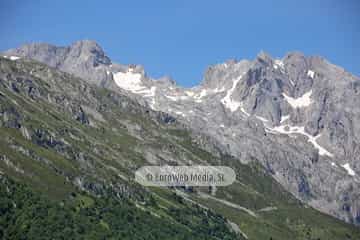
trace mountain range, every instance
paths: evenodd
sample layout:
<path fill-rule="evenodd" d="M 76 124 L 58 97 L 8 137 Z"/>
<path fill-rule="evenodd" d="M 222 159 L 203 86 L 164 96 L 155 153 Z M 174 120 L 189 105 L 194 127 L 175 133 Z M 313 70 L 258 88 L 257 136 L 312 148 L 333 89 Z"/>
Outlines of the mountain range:
<path fill-rule="evenodd" d="M 28 182 L 36 189 L 45 188 L 48 195 L 61 199 L 75 188 L 97 196 L 109 195 L 109 191 L 121 196 L 119 181 L 127 186 L 126 194 L 132 196 L 139 205 L 138 199 L 155 195 L 159 205 L 171 200 L 168 190 L 188 202 L 194 202 L 225 216 L 227 222 L 240 238 L 259 239 L 281 239 L 313 237 L 324 239 L 355 239 L 359 233 L 358 227 L 353 227 L 331 218 L 327 214 L 354 225 L 360 225 L 360 79 L 319 56 L 306 57 L 301 52 L 290 52 L 281 59 L 274 59 L 263 51 L 253 60 L 232 60 L 207 67 L 201 84 L 191 88 L 180 87 L 169 77 L 154 79 L 148 76 L 142 65 L 113 63 L 96 41 L 83 40 L 66 47 L 60 47 L 44 43 L 33 43 L 3 52 L 1 60 L 1 106 L 2 146 L 1 171 L 22 182 Z M 220 164 L 235 167 L 239 180 L 229 188 L 185 190 L 173 189 L 166 190 L 146 189 L 130 184 L 133 171 L 145 164 L 158 165 L 171 163 L 180 165 L 203 164 Z M 171 213 L 151 207 L 147 209 L 153 214 L 174 218 Z M 52 189 L 48 184 L 65 184 Z M 144 197 L 138 191 L 150 194 Z M 184 220 L 175 219 L 180 225 Z"/>

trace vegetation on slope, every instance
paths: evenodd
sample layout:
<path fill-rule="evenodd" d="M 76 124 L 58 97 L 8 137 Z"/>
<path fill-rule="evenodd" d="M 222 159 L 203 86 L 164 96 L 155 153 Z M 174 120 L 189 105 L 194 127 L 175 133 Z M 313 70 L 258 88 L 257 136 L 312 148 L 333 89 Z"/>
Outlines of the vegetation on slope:
<path fill-rule="evenodd" d="M 235 234 L 230 232 L 226 226 L 223 218 L 215 215 L 211 212 L 185 206 L 181 209 L 175 208 L 169 209 L 167 219 L 153 214 L 148 210 L 137 207 L 134 203 L 125 198 L 120 201 L 110 198 L 97 198 L 85 193 L 73 192 L 68 200 L 58 202 L 49 200 L 46 196 L 36 193 L 25 186 L 8 179 L 1 175 L 0 194 L 0 239 L 129 239 L 133 240 L 142 239 L 236 239 Z M 153 209 L 157 207 L 155 201 L 150 204 Z"/>

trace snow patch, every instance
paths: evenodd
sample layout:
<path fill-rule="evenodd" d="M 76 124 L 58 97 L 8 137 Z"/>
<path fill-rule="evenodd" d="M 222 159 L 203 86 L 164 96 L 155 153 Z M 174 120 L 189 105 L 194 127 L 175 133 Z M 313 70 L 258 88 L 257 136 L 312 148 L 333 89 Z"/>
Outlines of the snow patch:
<path fill-rule="evenodd" d="M 179 99 L 177 97 L 173 96 L 164 95 L 165 97 L 173 101 L 177 101 Z"/>
<path fill-rule="evenodd" d="M 240 110 L 248 117 L 251 115 L 243 108 L 245 107 L 240 107 Z"/>
<path fill-rule="evenodd" d="M 20 57 L 14 56 L 10 56 L 10 60 L 14 61 L 20 59 Z"/>
<path fill-rule="evenodd" d="M 195 95 L 195 93 L 191 91 L 185 91 L 185 95 L 186 94 L 191 97 Z"/>
<path fill-rule="evenodd" d="M 208 89 L 202 89 L 197 92 L 191 91 L 185 91 L 185 95 L 183 96 L 178 96 L 177 98 L 182 100 L 186 100 L 190 98 L 192 98 L 195 102 L 200 103 L 202 102 L 204 97 L 209 96 L 207 95 L 212 94 L 225 91 L 225 89 L 223 86 L 222 88 Z M 172 100 L 176 101 L 175 100 L 174 97 Z"/>
<path fill-rule="evenodd" d="M 267 119 L 260 116 L 258 116 L 256 115 L 255 117 L 260 120 L 264 122 L 268 122 L 270 120 L 267 120 Z"/>
<path fill-rule="evenodd" d="M 206 96 L 207 96 L 208 93 L 207 90 L 203 89 L 204 90 L 201 90 L 200 94 L 199 94 L 195 97 L 200 99 Z"/>
<path fill-rule="evenodd" d="M 317 148 L 319 151 L 319 155 L 326 155 L 330 157 L 333 157 L 333 154 L 328 151 L 317 143 L 316 140 L 321 136 L 320 134 L 316 136 L 315 137 L 308 134 L 306 135 L 310 138 L 309 139 L 308 141 L 312 143 L 316 149 Z"/>
<path fill-rule="evenodd" d="M 16 56 L 8 56 L 4 55 L 3 57 L 9 59 L 13 61 L 20 59 L 20 57 Z"/>
<path fill-rule="evenodd" d="M 136 94 L 140 94 L 144 97 L 151 97 L 152 99 L 150 106 L 153 109 L 155 109 L 155 98 L 156 88 L 157 87 L 153 86 L 150 88 L 144 86 L 141 80 L 142 76 L 140 73 L 133 73 L 133 69 L 131 68 L 130 67 L 126 73 L 122 72 L 113 73 L 113 78 L 116 84 L 116 85 L 125 90 L 132 92 Z M 110 74 L 111 72 L 107 73 Z"/>
<path fill-rule="evenodd" d="M 274 61 L 273 67 L 276 69 L 280 68 L 281 69 L 283 70 L 284 68 L 284 64 L 281 60 L 277 59 Z"/>
<path fill-rule="evenodd" d="M 290 135 L 293 134 L 300 134 L 305 136 L 308 138 L 308 142 L 312 143 L 313 146 L 319 151 L 319 155 L 326 155 L 330 157 L 333 157 L 333 154 L 328 151 L 317 143 L 316 140 L 322 135 L 313 136 L 305 132 L 305 128 L 302 126 L 295 126 L 286 125 L 282 125 L 272 128 L 267 127 L 267 128 L 271 132 L 286 134 Z"/>
<path fill-rule="evenodd" d="M 205 89 L 203 89 L 199 92 L 201 93 L 194 94 L 193 97 L 195 100 L 195 102 L 199 102 L 198 103 L 202 102 L 202 98 L 208 95 L 208 91 Z"/>
<path fill-rule="evenodd" d="M 186 113 L 185 115 L 184 113 L 180 111 L 176 111 L 175 114 L 180 115 L 184 117 L 186 117 Z"/>
<path fill-rule="evenodd" d="M 232 112 L 236 111 L 239 107 L 243 107 L 242 106 L 242 102 L 236 101 L 231 99 L 231 95 L 232 95 L 234 91 L 236 86 L 241 79 L 243 75 L 240 75 L 237 79 L 233 81 L 233 83 L 232 88 L 228 90 L 226 95 L 225 97 L 221 99 L 221 103 Z M 245 110 L 242 108 L 242 111 L 247 114 Z"/>
<path fill-rule="evenodd" d="M 354 170 L 351 168 L 349 163 L 347 163 L 342 165 L 341 165 L 347 172 L 350 176 L 355 176 L 356 175 Z"/>
<path fill-rule="evenodd" d="M 311 70 L 308 70 L 307 75 L 309 77 L 313 79 L 314 79 L 315 75 L 315 72 Z"/>
<path fill-rule="evenodd" d="M 149 89 L 145 89 L 137 92 L 138 93 L 143 94 L 144 97 L 153 97 L 155 96 L 156 88 L 157 87 L 153 86 Z"/>
<path fill-rule="evenodd" d="M 190 97 L 188 96 L 174 96 L 164 95 L 165 97 L 173 101 L 184 100 L 186 100 Z"/>
<path fill-rule="evenodd" d="M 186 96 L 180 96 L 180 98 L 179 96 L 180 100 L 186 100 L 190 97 Z"/>
<path fill-rule="evenodd" d="M 300 97 L 298 98 L 293 98 L 289 96 L 284 93 L 283 92 L 283 97 L 284 95 L 286 101 L 294 108 L 298 108 L 305 107 L 309 106 L 312 102 L 311 98 L 310 98 L 312 94 L 312 90 L 311 90 L 307 92 Z"/>
<path fill-rule="evenodd" d="M 149 105 L 151 109 L 156 110 L 155 104 L 156 106 L 156 102 L 155 98 L 152 98 L 152 100 L 150 104 Z"/>
<path fill-rule="evenodd" d="M 141 80 L 141 76 L 142 77 L 140 73 L 133 73 L 129 68 L 129 71 L 125 73 L 123 72 L 118 72 L 113 74 L 114 80 L 115 82 L 119 87 L 132 92 L 137 92 L 145 89 L 146 87 L 142 84 Z"/>
<path fill-rule="evenodd" d="M 225 91 L 225 87 L 219 88 L 218 87 L 214 89 L 213 92 L 216 93 Z"/>
<path fill-rule="evenodd" d="M 291 117 L 289 116 L 291 115 L 284 115 L 286 116 L 281 116 L 280 124 L 281 123 L 282 123 Z"/>
<path fill-rule="evenodd" d="M 294 86 L 294 82 L 290 77 L 289 80 L 292 86 L 293 84 Z"/>

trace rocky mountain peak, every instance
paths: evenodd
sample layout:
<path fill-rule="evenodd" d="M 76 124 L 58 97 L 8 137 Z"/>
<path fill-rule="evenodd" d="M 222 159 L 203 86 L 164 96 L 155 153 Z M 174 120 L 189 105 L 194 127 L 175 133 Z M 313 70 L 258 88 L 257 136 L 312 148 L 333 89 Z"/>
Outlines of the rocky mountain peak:
<path fill-rule="evenodd" d="M 81 40 L 75 41 L 75 42 L 71 44 L 71 48 L 79 48 L 92 50 L 93 49 L 102 52 L 104 52 L 100 45 L 95 41 L 93 40 L 83 39 L 85 40 Z"/>
<path fill-rule="evenodd" d="M 45 63 L 51 67 L 55 67 L 59 66 L 64 59 L 69 50 L 68 47 L 59 47 L 46 43 L 28 43 L 30 44 L 25 44 L 19 47 L 20 48 L 10 49 L 4 52 L 4 55 L 12 56 L 16 56 L 20 57 L 29 58 Z"/>
<path fill-rule="evenodd" d="M 249 69 L 251 65 L 251 61 L 243 59 L 239 61 L 232 59 L 223 63 L 210 66 L 205 70 L 204 77 L 201 86 L 205 88 L 212 88 L 210 89 L 218 88 L 227 87 L 231 86 L 233 79 L 235 79 L 241 75 Z"/>
<path fill-rule="evenodd" d="M 89 40 L 80 40 L 66 47 L 53 45 L 45 43 L 35 43 L 25 44 L 18 48 L 7 50 L 3 55 L 16 56 L 33 59 L 53 67 L 57 68 L 62 71 L 74 74 L 76 76 L 84 78 L 90 82 L 99 85 L 106 85 L 105 82 L 110 80 L 110 76 L 106 72 L 105 68 L 112 64 L 109 57 L 106 56 L 103 49 L 95 41 Z"/>
<path fill-rule="evenodd" d="M 91 61 L 95 67 L 101 64 L 107 65 L 111 64 L 111 62 L 110 58 L 106 56 L 102 48 L 95 41 L 89 40 L 82 40 L 75 42 L 70 46 L 69 51 L 69 56 L 78 60 L 79 61 Z"/>
<path fill-rule="evenodd" d="M 305 55 L 301 52 L 297 51 L 291 51 L 287 53 L 286 53 L 284 57 L 284 60 L 291 62 L 292 61 L 306 60 L 306 59 Z"/>
<path fill-rule="evenodd" d="M 267 65 L 271 65 L 273 61 L 273 58 L 267 53 L 263 51 L 259 51 L 261 52 L 256 56 L 255 62 L 257 62 Z"/>
<path fill-rule="evenodd" d="M 170 76 L 166 76 L 168 75 L 164 76 L 156 80 L 157 82 L 162 84 L 164 85 L 171 86 L 175 86 L 176 84 L 175 80 Z"/>

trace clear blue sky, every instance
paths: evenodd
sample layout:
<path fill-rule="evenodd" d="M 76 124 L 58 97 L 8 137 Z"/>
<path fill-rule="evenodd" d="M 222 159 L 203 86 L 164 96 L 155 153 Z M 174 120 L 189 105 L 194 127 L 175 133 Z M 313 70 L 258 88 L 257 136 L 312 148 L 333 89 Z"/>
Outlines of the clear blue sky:
<path fill-rule="evenodd" d="M 0 50 L 16 47 L 23 43 L 34 42 L 47 42 L 59 45 L 67 45 L 79 39 L 92 39 L 98 42 L 114 62 L 143 64 L 149 75 L 155 77 L 170 75 L 182 86 L 191 86 L 200 82 L 206 66 L 233 58 L 240 59 L 244 58 L 253 59 L 261 49 L 275 57 L 282 57 L 287 51 L 298 50 L 308 55 L 321 55 L 360 77 L 360 0 L 312 0 L 256 1 L 224 0 L 220 1 L 204 0 L 149 0 L 139 1 L 133 0 L 123 1 L 119 0 L 109 1 L 18 1 L 0 1 Z"/>

